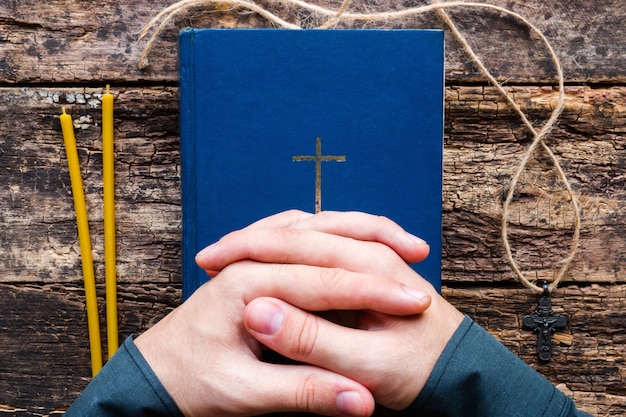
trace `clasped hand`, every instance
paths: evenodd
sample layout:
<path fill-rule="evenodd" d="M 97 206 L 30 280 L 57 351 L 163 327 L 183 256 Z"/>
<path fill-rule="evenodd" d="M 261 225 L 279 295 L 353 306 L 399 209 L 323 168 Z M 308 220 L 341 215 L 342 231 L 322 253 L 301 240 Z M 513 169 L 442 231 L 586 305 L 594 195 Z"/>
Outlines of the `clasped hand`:
<path fill-rule="evenodd" d="M 196 262 L 214 278 L 202 286 L 184 303 L 136 340 L 135 343 L 185 416 L 250 416 L 279 411 L 308 412 L 332 416 L 370 416 L 376 402 L 393 409 L 405 409 L 419 394 L 446 344 L 462 320 L 462 315 L 407 265 L 426 258 L 429 246 L 386 218 L 359 213 L 324 212 L 314 215 L 297 211 L 290 211 L 267 218 L 226 236 L 197 255 Z M 274 364 L 260 360 L 264 346 L 302 364 Z M 322 312 L 338 312 L 330 318 Z"/>

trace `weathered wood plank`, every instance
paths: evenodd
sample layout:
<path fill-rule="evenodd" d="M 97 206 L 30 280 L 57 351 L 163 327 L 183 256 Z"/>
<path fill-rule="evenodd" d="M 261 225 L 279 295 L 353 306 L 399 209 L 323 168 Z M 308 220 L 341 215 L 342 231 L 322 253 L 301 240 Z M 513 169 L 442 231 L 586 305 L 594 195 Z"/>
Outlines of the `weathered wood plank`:
<path fill-rule="evenodd" d="M 84 303 L 81 290 L 77 286 L 47 285 L 36 287 L 0 284 L 0 345 L 2 349 L 0 356 L 0 409 L 4 415 L 56 415 L 54 411 L 62 412 L 78 395 L 87 384 L 91 375 L 88 337 Z M 130 285 L 121 287 L 119 294 L 119 327 L 122 340 L 131 333 L 143 330 L 162 317 L 179 301 L 180 287 L 146 285 L 139 287 Z M 100 317 L 104 317 L 103 299 L 104 289 L 99 287 L 100 305 Z M 104 340 L 105 332 L 102 326 Z"/>
<path fill-rule="evenodd" d="M 513 276 L 503 257 L 500 234 L 501 202 L 508 189 L 510 180 L 530 140 L 518 117 L 507 110 L 493 90 L 480 87 L 452 87 L 447 90 L 446 141 L 444 156 L 444 270 L 447 278 L 454 281 L 506 280 Z M 583 213 L 580 249 L 572 267 L 569 279 L 588 282 L 617 282 L 623 275 L 623 248 L 620 236 L 624 236 L 622 203 L 625 199 L 622 168 L 625 159 L 624 144 L 626 125 L 625 95 L 622 89 L 603 89 L 570 88 L 566 92 L 566 111 L 546 142 L 556 155 L 579 198 Z M 562 182 L 558 180 L 551 162 L 542 151 L 537 151 L 525 171 L 510 209 L 509 236 L 516 257 L 522 268 L 538 278 L 551 279 L 558 268 L 557 263 L 567 255 L 572 240 L 573 212 Z M 519 88 L 516 95 L 533 121 L 539 125 L 547 119 L 556 95 L 551 89 L 533 88 Z"/>
<path fill-rule="evenodd" d="M 152 17 L 172 2 L 168 0 L 122 0 L 115 2 L 56 0 L 13 0 L 0 3 L 0 49 L 0 83 L 39 83 L 43 82 L 92 83 L 99 80 L 172 82 L 177 80 L 176 37 L 179 28 L 191 25 L 199 27 L 267 27 L 272 25 L 257 15 L 209 9 L 212 13 L 196 9 L 180 14 L 164 31 L 150 58 L 151 66 L 146 72 L 136 68 L 145 41 L 139 41 L 137 34 Z M 626 4 L 620 0 L 577 2 L 574 8 L 571 3 L 554 0 L 531 0 L 523 2 L 492 0 L 492 4 L 507 8 L 527 18 L 546 34 L 562 61 L 567 79 L 577 83 L 626 82 L 626 46 L 622 40 L 626 12 Z M 479 55 L 498 78 L 505 82 L 542 83 L 555 81 L 554 69 L 542 45 L 520 23 L 492 11 L 461 9 L 448 12 Z M 447 51 L 447 76 L 450 81 L 483 81 L 448 32 Z M 402 20 L 373 23 L 345 22 L 339 27 L 383 27 L 442 28 L 443 24 L 434 12 Z M 303 10 L 285 7 L 283 2 L 260 1 L 269 9 L 286 20 L 305 26 L 315 25 L 324 21 Z M 423 1 L 398 2 L 391 0 L 373 2 L 355 2 L 350 10 L 361 12 L 387 11 L 427 4 Z M 337 9 L 342 2 L 338 0 L 317 0 L 313 2 Z"/>
<path fill-rule="evenodd" d="M 67 89 L 53 90 L 23 88 L 19 89 L 5 89 L 0 92 L 0 111 L 15 117 L 0 119 L 0 167 L 2 186 L 0 192 L 0 238 L 4 243 L 0 264 L 3 273 L 0 281 L 44 283 L 76 282 L 80 280 L 80 260 L 69 177 L 58 117 L 62 104 L 73 114 L 87 200 L 97 277 L 102 278 L 102 246 L 103 242 L 100 119 L 100 90 Z M 116 106 L 116 159 L 118 254 L 118 273 L 123 282 L 180 283 L 180 208 L 177 110 L 175 89 L 155 88 L 151 89 L 126 89 L 118 98 Z"/>
<path fill-rule="evenodd" d="M 0 173 L 0 238 L 5 244 L 0 250 L 0 282 L 65 283 L 80 280 L 80 261 L 69 180 L 58 119 L 62 104 L 73 113 L 90 217 L 98 280 L 102 275 L 102 197 L 99 89 L 60 89 L 0 88 L 0 111 L 13 117 L 0 119 Z M 514 277 L 503 255 L 500 233 L 500 199 L 529 141 L 516 116 L 504 110 L 493 90 L 480 87 L 449 87 L 447 97 L 444 191 L 444 278 L 450 282 L 510 282 Z M 175 88 L 116 89 L 116 179 L 119 277 L 123 282 L 180 283 L 180 186 L 176 94 Z M 621 208 L 626 198 L 623 168 L 626 157 L 625 89 L 568 88 L 566 111 L 547 141 L 562 164 L 580 198 L 583 214 L 581 245 L 568 280 L 580 282 L 626 282 L 623 259 L 626 247 L 626 220 Z M 510 239 L 516 258 L 523 269 L 540 278 L 552 278 L 558 262 L 568 253 L 572 230 L 572 209 L 548 161 L 540 151 L 525 173 L 509 217 Z M 526 96 L 524 106 L 538 123 L 546 118 L 555 93 L 550 89 L 519 87 L 516 94 Z"/>

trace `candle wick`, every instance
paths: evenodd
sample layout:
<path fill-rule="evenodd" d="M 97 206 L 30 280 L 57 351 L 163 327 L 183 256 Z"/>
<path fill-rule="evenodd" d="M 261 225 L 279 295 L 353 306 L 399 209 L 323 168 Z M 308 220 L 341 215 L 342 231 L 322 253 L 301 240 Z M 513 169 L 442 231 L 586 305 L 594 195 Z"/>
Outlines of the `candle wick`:
<path fill-rule="evenodd" d="M 106 93 L 109 94 L 110 85 L 107 84 L 106 87 Z"/>
<path fill-rule="evenodd" d="M 62 109 L 62 113 L 65 114 L 66 114 L 65 108 L 63 105 Z"/>

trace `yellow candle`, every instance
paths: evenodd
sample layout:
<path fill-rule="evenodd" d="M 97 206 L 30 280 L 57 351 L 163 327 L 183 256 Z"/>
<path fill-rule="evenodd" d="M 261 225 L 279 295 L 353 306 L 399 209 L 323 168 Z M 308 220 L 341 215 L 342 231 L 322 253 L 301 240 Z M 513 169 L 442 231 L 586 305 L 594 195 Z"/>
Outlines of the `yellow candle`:
<path fill-rule="evenodd" d="M 106 85 L 106 92 L 102 97 L 102 141 L 103 163 L 104 203 L 104 240 L 106 296 L 107 340 L 107 350 L 109 360 L 113 355 L 119 346 L 118 337 L 117 299 L 116 282 L 116 238 L 114 184 L 114 131 L 113 106 L 114 96 L 108 91 L 110 86 Z"/>
<path fill-rule="evenodd" d="M 76 215 L 77 226 L 79 238 L 85 293 L 91 356 L 92 376 L 96 375 L 102 367 L 102 356 L 99 323 L 92 253 L 86 207 L 80 168 L 71 116 L 65 112 L 65 107 L 60 118 L 66 151 Z"/>

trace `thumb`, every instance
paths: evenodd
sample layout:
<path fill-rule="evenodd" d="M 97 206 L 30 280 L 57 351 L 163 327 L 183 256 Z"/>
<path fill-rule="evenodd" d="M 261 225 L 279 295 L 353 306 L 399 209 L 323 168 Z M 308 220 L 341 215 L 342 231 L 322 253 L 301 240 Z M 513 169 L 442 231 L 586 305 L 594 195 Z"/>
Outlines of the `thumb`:
<path fill-rule="evenodd" d="M 257 387 L 263 387 L 258 394 L 263 399 L 260 403 L 267 409 L 262 412 L 288 411 L 295 412 L 305 412 L 328 416 L 347 417 L 367 417 L 373 414 L 375 406 L 375 402 L 371 392 L 357 382 L 328 370 L 308 365 L 279 365 L 267 363 L 262 363 L 257 376 L 254 380 L 258 383 Z"/>
<path fill-rule="evenodd" d="M 293 307 L 283 301 L 269 297 L 261 297 L 253 300 L 245 307 L 243 319 L 244 325 L 248 331 L 264 345 L 281 347 L 277 351 L 295 360 L 310 364 L 290 365 L 276 365 L 263 363 L 263 365 L 277 367 L 283 374 L 280 378 L 269 372 L 261 372 L 262 375 L 271 375 L 272 381 L 268 381 L 268 385 L 276 391 L 276 381 L 289 397 L 279 400 L 285 402 L 294 401 L 294 411 L 303 411 L 332 416 L 370 416 L 374 411 L 375 403 L 373 395 L 365 386 L 347 377 L 333 371 L 333 366 L 319 367 L 315 357 L 319 352 L 315 346 L 320 342 L 325 344 L 325 349 L 334 350 L 326 337 L 318 337 L 317 317 L 306 315 L 312 318 L 308 325 L 299 326 L 293 323 L 294 316 L 288 313 Z M 349 363 L 348 358 L 335 358 L 330 361 L 344 359 Z M 322 360 L 322 364 L 329 365 Z"/>

